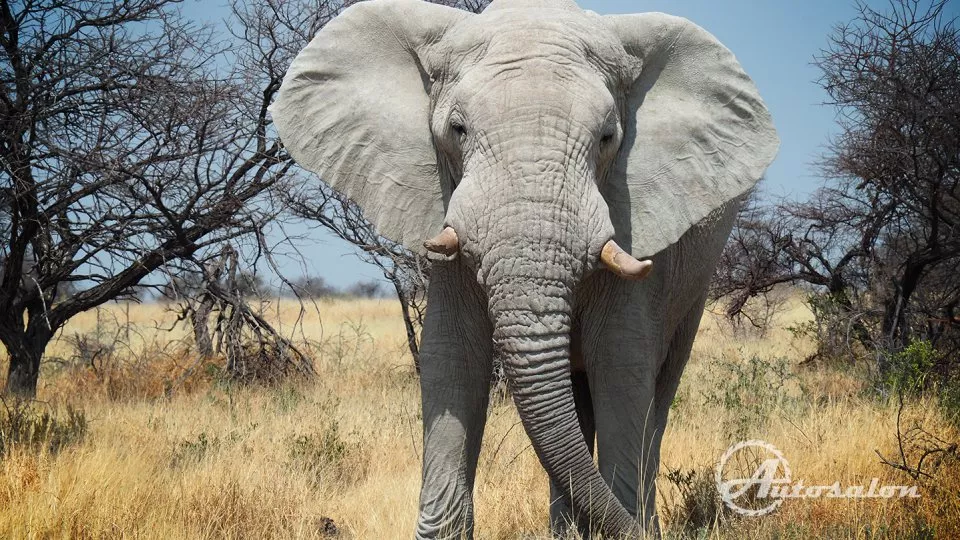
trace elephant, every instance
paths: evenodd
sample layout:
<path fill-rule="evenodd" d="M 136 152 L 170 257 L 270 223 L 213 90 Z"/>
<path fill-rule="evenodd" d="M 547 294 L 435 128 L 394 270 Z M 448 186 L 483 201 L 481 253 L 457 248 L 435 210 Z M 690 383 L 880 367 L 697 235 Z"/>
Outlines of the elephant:
<path fill-rule="evenodd" d="M 571 0 L 494 0 L 480 15 L 417 0 L 374 0 L 354 4 L 329 22 L 293 60 L 270 110 L 281 140 L 294 160 L 356 203 L 381 235 L 433 260 L 420 357 L 423 430 L 422 484 L 416 538 L 473 537 L 473 489 L 488 403 L 493 358 L 501 360 L 520 420 L 550 481 L 550 526 L 555 535 L 574 529 L 607 538 L 640 537 L 658 530 L 654 485 L 667 415 L 700 322 L 709 284 L 740 207 L 778 151 L 779 141 L 770 113 L 733 54 L 709 33 L 685 19 L 658 13 L 602 16 L 580 8 Z"/>

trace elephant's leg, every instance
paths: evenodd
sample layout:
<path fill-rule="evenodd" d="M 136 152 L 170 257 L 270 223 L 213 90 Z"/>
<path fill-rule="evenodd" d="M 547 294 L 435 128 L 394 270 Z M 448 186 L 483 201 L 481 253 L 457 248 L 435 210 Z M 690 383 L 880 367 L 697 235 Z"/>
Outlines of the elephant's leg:
<path fill-rule="evenodd" d="M 659 470 L 661 443 L 671 405 L 698 328 L 704 301 L 700 298 L 677 322 L 671 337 L 659 348 L 655 333 L 639 331 L 608 335 L 600 343 L 618 343 L 617 347 L 598 346 L 589 361 L 597 430 L 598 459 L 601 473 L 623 505 L 629 510 L 655 535 L 659 530 L 656 509 L 656 481 Z"/>
<path fill-rule="evenodd" d="M 428 298 L 428 310 L 424 324 L 420 362 L 421 373 L 422 410 L 424 429 L 423 473 L 416 538 L 473 538 L 473 507 L 472 494 L 478 457 L 486 416 L 492 366 L 491 327 L 485 311 L 486 302 L 475 281 L 455 263 L 438 263 L 433 266 Z"/>
<path fill-rule="evenodd" d="M 606 365 L 590 371 L 597 431 L 597 448 L 599 471 L 622 505 L 647 527 L 653 525 L 656 461 L 656 450 L 653 446 L 657 429 L 657 418 L 654 392 L 656 383 L 652 369 L 643 369 L 635 362 L 620 364 L 610 362 Z"/>
<path fill-rule="evenodd" d="M 649 452 L 656 426 L 655 405 L 656 373 L 664 347 L 663 328 L 666 323 L 662 307 L 663 297 L 656 292 L 666 290 L 667 278 L 663 272 L 655 273 L 646 281 L 640 284 L 627 282 L 608 272 L 598 272 L 584 286 L 578 297 L 583 309 L 580 318 L 584 363 L 589 378 L 595 422 L 598 463 L 601 475 L 621 504 L 639 521 L 648 522 L 654 512 L 647 512 L 640 485 L 652 486 L 652 480 L 644 476 L 649 467 L 644 467 L 651 458 Z M 655 267 L 668 268 L 672 266 L 661 260 L 654 262 Z"/>
<path fill-rule="evenodd" d="M 564 491 L 551 481 L 550 486 L 550 522 L 552 535 L 557 538 L 566 538 L 573 524 L 582 538 L 590 538 L 589 523 L 579 515 L 575 515 L 570 505 L 568 498 L 563 495 Z M 571 377 L 573 385 L 574 399 L 581 430 L 591 453 L 593 452 L 595 433 L 594 417 L 588 380 L 585 372 L 577 371 L 572 373 Z"/>
<path fill-rule="evenodd" d="M 676 394 L 682 373 L 689 358 L 702 316 L 706 299 L 706 295 L 695 302 L 693 307 L 681 320 L 668 347 L 666 357 L 658 372 L 656 384 L 656 399 L 655 408 L 657 415 L 657 424 L 662 427 L 659 431 L 660 437 L 666 425 L 668 414 Z M 659 456 L 659 435 L 656 442 Z"/>
<path fill-rule="evenodd" d="M 682 373 L 689 358 L 703 311 L 706 296 L 694 303 L 694 307 L 686 313 L 679 323 L 667 348 L 666 356 L 657 373 L 655 396 L 653 411 L 655 429 L 652 434 L 649 453 L 650 457 L 642 474 L 646 478 L 656 479 L 659 471 L 662 439 L 666 428 L 669 412 L 677 391 Z M 652 485 L 646 496 L 644 503 L 648 508 L 654 508 L 656 503 L 655 494 L 655 487 Z M 654 513 L 650 518 L 650 530 L 660 531 L 658 516 Z"/>

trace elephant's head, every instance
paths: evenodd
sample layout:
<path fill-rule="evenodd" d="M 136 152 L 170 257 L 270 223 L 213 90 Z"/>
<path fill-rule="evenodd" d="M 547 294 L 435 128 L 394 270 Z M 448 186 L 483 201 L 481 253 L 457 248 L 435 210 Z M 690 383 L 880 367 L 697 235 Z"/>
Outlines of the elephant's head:
<path fill-rule="evenodd" d="M 643 277 L 650 263 L 637 261 L 669 246 L 710 213 L 751 190 L 775 154 L 779 142 L 758 92 L 730 52 L 702 29 L 685 20 L 661 14 L 602 16 L 580 10 L 571 0 L 497 0 L 480 16 L 414 0 L 375 0 L 354 5 L 328 24 L 292 63 L 272 111 L 280 135 L 294 159 L 359 204 L 380 233 L 422 254 L 425 247 L 470 267 L 488 296 L 495 341 L 504 358 L 520 415 L 545 468 L 558 485 L 570 486 L 574 505 L 591 509 L 593 520 L 614 533 L 637 529 L 599 477 L 578 428 L 569 383 L 569 349 L 573 290 L 582 279 L 603 264 L 626 277 Z"/>

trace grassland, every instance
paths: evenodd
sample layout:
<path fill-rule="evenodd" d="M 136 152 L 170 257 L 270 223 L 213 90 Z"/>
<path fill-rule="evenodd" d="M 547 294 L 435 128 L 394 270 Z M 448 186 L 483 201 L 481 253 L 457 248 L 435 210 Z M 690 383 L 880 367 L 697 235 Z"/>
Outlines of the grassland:
<path fill-rule="evenodd" d="M 419 388 L 406 347 L 398 305 L 387 300 L 326 301 L 304 312 L 284 302 L 266 314 L 290 332 L 299 318 L 296 339 L 310 339 L 319 375 L 314 382 L 248 389 L 220 381 L 215 365 L 199 365 L 186 347 L 182 329 L 166 332 L 176 319 L 159 305 L 113 306 L 75 318 L 49 350 L 39 393 L 43 409 L 63 413 L 68 405 L 83 411 L 88 424 L 84 438 L 55 452 L 15 447 L 0 459 L 0 538 L 323 538 L 389 539 L 410 537 L 416 512 L 421 456 Z M 773 443 L 788 457 L 795 477 L 818 483 L 862 484 L 875 477 L 888 484 L 913 484 L 915 480 L 880 463 L 876 452 L 897 457 L 897 400 L 881 401 L 867 390 L 867 378 L 856 365 L 845 368 L 800 365 L 811 345 L 787 330 L 810 316 L 795 300 L 765 335 L 733 330 L 707 313 L 673 409 L 664 444 L 660 504 L 668 536 L 712 538 L 960 538 L 960 469 L 946 462 L 921 481 L 919 500 L 788 500 L 776 513 L 756 519 L 725 515 L 718 521 L 712 474 L 717 459 L 732 442 L 755 437 Z M 475 488 L 478 539 L 546 538 L 547 482 L 509 401 L 492 404 Z M 955 442 L 959 435 L 933 401 L 909 399 L 901 420 Z M 117 335 L 126 345 L 91 356 L 97 342 L 112 343 Z"/>

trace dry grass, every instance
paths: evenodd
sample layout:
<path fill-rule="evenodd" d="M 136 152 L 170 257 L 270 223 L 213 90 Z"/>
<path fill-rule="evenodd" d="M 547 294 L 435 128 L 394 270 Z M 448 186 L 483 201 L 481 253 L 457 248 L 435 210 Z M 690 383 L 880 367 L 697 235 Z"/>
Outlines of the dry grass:
<path fill-rule="evenodd" d="M 376 539 L 409 538 L 415 519 L 421 460 L 419 390 L 406 349 L 398 305 L 389 301 L 340 301 L 320 304 L 304 313 L 287 303 L 270 315 L 289 329 L 302 316 L 302 336 L 315 341 L 319 376 L 315 383 L 277 388 L 240 388 L 219 382 L 212 366 L 197 366 L 187 350 L 159 327 L 169 327 L 174 319 L 159 306 L 116 306 L 76 318 L 48 354 L 63 361 L 46 364 L 39 397 L 53 408 L 69 403 L 86 411 L 88 431 L 84 441 L 52 454 L 21 450 L 0 458 L 0 537 L 69 538 L 317 538 L 332 530 L 330 518 L 343 538 Z M 893 455 L 896 407 L 868 397 L 859 373 L 799 367 L 810 344 L 795 342 L 786 327 L 809 316 L 796 301 L 765 337 L 733 332 L 708 314 L 677 398 L 663 448 L 664 470 L 708 471 L 732 441 L 756 437 L 776 444 L 789 459 L 795 476 L 816 483 L 863 483 L 875 476 L 890 484 L 913 483 L 908 477 L 878 463 L 874 449 Z M 922 488 L 920 500 L 789 500 L 770 517 L 733 519 L 690 533 L 705 538 L 803 538 L 960 537 L 960 474 L 948 463 Z M 478 539 L 545 538 L 548 484 L 510 403 L 492 405 L 475 489 Z M 77 364 L 74 336 L 111 335 L 130 318 L 130 348 L 116 349 L 93 369 Z M 668 536 L 684 531 L 683 492 L 664 477 L 660 482 Z M 958 436 L 931 402 L 910 403 L 906 417 L 954 441 Z M 692 495 L 709 501 L 715 494 L 708 484 Z"/>

